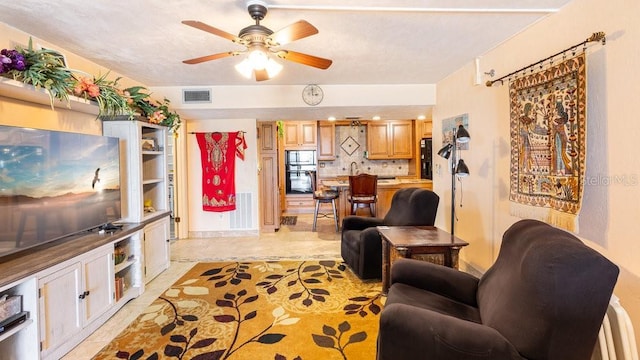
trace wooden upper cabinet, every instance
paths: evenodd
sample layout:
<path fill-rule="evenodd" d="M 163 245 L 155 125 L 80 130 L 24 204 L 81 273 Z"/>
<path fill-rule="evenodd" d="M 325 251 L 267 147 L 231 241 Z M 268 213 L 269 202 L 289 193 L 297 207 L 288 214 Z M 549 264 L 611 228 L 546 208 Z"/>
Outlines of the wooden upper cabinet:
<path fill-rule="evenodd" d="M 385 159 L 389 157 L 389 142 L 390 138 L 389 131 L 389 127 L 386 121 L 372 121 L 367 124 L 367 143 L 368 159 Z"/>
<path fill-rule="evenodd" d="M 315 150 L 317 146 L 317 121 L 286 121 L 284 124 L 284 145 L 286 149 L 310 149 Z"/>
<path fill-rule="evenodd" d="M 318 125 L 318 160 L 323 161 L 328 161 L 336 159 L 335 148 L 335 123 L 328 121 L 320 121 Z"/>
<path fill-rule="evenodd" d="M 409 159 L 413 158 L 412 123 L 410 120 L 392 120 L 390 121 L 370 121 L 367 125 L 367 150 L 369 159 Z"/>
<path fill-rule="evenodd" d="M 391 122 L 389 125 L 391 137 L 390 146 L 390 157 L 397 158 L 409 159 L 413 157 L 412 127 L 411 121 L 399 121 L 397 122 Z"/>
<path fill-rule="evenodd" d="M 430 120 L 417 120 L 417 124 L 418 138 L 431 138 L 432 136 L 432 120 L 428 119 Z"/>
<path fill-rule="evenodd" d="M 261 153 L 270 152 L 277 152 L 277 126 L 276 122 L 258 122 L 258 131 L 260 151 Z"/>

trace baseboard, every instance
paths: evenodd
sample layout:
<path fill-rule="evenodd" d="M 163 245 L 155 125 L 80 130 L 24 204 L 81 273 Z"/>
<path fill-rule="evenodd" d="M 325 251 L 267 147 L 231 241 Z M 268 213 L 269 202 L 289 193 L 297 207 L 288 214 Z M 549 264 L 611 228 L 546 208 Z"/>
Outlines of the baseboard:
<path fill-rule="evenodd" d="M 258 230 L 230 230 L 228 231 L 189 231 L 188 235 L 190 239 L 191 238 L 207 238 L 228 237 L 235 237 L 256 236 L 260 235 Z"/>

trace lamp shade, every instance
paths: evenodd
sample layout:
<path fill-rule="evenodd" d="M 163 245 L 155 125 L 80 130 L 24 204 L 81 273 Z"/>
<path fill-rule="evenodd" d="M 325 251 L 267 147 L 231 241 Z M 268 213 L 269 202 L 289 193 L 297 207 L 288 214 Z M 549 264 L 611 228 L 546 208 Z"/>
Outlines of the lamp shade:
<path fill-rule="evenodd" d="M 459 143 L 466 143 L 470 141 L 470 136 L 469 132 L 465 129 L 463 125 L 459 125 L 458 129 L 456 133 L 456 141 Z"/>
<path fill-rule="evenodd" d="M 439 150 L 437 154 L 442 157 L 448 160 L 451 155 L 453 149 L 453 145 L 449 143 L 450 144 L 447 144 Z"/>
<path fill-rule="evenodd" d="M 463 159 L 460 159 L 456 167 L 455 172 L 456 176 L 461 177 L 465 177 L 469 175 L 469 170 L 465 163 Z"/>

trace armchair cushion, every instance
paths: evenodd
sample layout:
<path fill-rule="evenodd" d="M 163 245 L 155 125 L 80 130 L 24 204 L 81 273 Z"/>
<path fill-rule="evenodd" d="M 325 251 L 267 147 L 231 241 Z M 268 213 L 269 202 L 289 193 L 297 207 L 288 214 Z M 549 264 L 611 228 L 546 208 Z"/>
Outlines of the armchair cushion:
<path fill-rule="evenodd" d="M 347 216 L 343 219 L 341 239 L 341 255 L 346 264 L 362 279 L 368 279 L 381 278 L 382 272 L 382 241 L 380 235 L 375 227 L 385 225 L 391 226 L 414 225 L 433 226 L 439 200 L 438 195 L 429 190 L 420 188 L 405 188 L 397 191 L 392 198 L 390 209 L 384 219 L 356 216 Z"/>
<path fill-rule="evenodd" d="M 384 220 L 380 218 L 365 217 L 359 216 L 346 216 L 343 220 L 343 225 L 342 223 L 343 228 L 347 231 L 355 230 L 356 231 L 361 231 L 371 227 L 374 227 L 384 225 Z"/>
<path fill-rule="evenodd" d="M 473 275 L 451 268 L 423 261 L 408 259 L 398 259 L 394 263 L 391 275 L 391 286 L 395 283 L 400 283 L 446 297 L 458 302 L 475 307 L 477 307 L 476 295 L 478 287 L 479 279 Z"/>
<path fill-rule="evenodd" d="M 524 359 L 513 346 L 496 330 L 478 323 L 467 321 L 426 309 L 416 308 L 410 305 L 399 303 L 386 305 L 381 315 L 380 322 L 378 354 L 378 360 L 387 359 L 413 359 L 480 360 L 503 360 Z"/>

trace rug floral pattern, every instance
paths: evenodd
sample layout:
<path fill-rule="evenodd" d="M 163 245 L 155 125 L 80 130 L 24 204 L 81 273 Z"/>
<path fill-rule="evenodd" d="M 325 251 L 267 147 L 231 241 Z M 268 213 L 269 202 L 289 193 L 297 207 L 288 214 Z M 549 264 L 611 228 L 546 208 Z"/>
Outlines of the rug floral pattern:
<path fill-rule="evenodd" d="M 199 263 L 160 296 L 122 333 L 101 351 L 94 359 L 263 359 L 286 360 L 336 359 L 374 359 L 379 317 L 382 307 L 379 282 L 362 282 L 339 262 L 331 260 L 312 260 L 314 261 L 240 262 Z"/>

